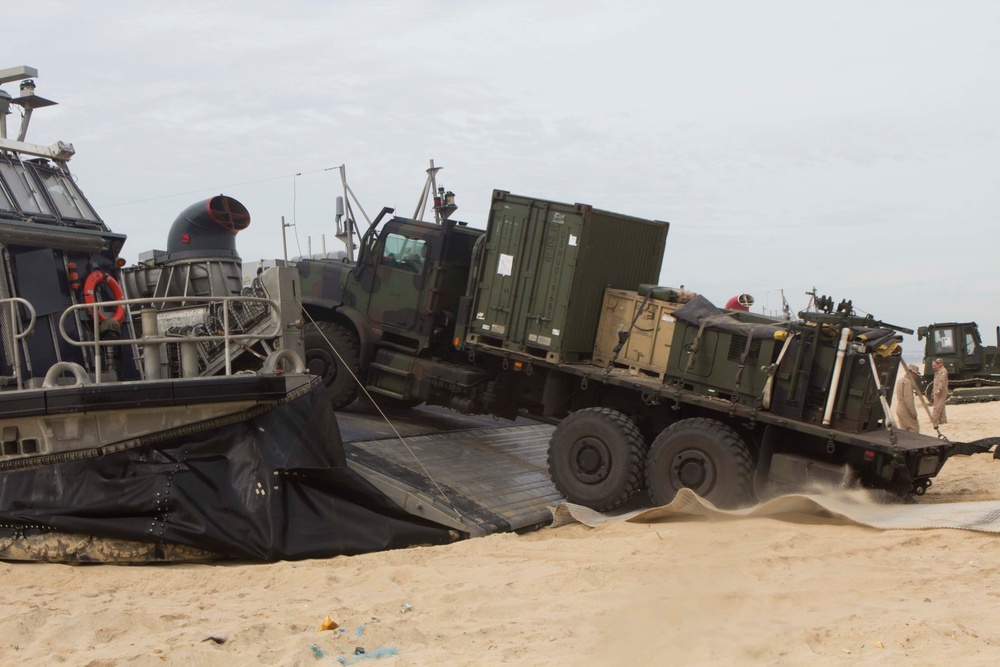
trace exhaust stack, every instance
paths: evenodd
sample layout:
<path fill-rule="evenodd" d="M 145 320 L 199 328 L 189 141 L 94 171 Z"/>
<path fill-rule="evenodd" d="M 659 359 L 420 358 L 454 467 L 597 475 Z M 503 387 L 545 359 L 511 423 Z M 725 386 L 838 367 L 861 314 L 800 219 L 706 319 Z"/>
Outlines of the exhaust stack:
<path fill-rule="evenodd" d="M 166 262 L 200 259 L 234 259 L 239 261 L 240 257 L 236 249 L 235 238 L 238 233 L 250 225 L 250 215 L 245 206 L 233 198 L 223 195 L 219 195 L 191 205 L 180 214 L 171 226 L 168 237 Z"/>
<path fill-rule="evenodd" d="M 236 249 L 236 235 L 250 225 L 250 216 L 245 206 L 231 197 L 219 195 L 189 206 L 179 215 L 170 228 L 167 241 L 167 251 L 153 250 L 146 259 L 140 256 L 140 264 L 123 272 L 127 297 L 216 296 L 239 295 L 243 287 L 242 260 Z"/>

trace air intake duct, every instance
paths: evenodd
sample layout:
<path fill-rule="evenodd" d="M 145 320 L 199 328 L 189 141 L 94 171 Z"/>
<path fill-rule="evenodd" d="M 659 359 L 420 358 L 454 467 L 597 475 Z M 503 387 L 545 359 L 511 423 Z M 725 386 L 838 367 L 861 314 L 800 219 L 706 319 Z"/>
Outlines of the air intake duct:
<path fill-rule="evenodd" d="M 219 195 L 190 206 L 179 215 L 172 225 L 168 237 L 166 262 L 211 258 L 229 258 L 240 259 L 235 246 L 236 234 L 250 225 L 250 216 L 246 207 L 233 198 L 223 195 Z"/>

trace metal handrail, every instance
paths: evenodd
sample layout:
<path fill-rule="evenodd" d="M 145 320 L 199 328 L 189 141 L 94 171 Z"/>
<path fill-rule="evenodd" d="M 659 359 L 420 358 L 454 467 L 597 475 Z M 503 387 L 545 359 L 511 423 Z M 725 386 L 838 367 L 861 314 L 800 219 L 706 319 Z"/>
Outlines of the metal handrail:
<path fill-rule="evenodd" d="M 226 376 L 232 374 L 230 351 L 230 344 L 233 339 L 242 340 L 263 340 L 280 336 L 282 328 L 280 308 L 277 302 L 271 298 L 243 296 L 175 296 L 173 297 L 148 297 L 96 302 L 92 304 L 75 304 L 67 308 L 61 315 L 58 326 L 61 337 L 70 344 L 79 347 L 94 347 L 96 384 L 101 382 L 101 347 L 115 345 L 148 345 L 170 343 L 217 341 L 225 341 Z M 113 306 L 129 307 L 140 304 L 171 303 L 220 303 L 238 302 L 267 304 L 274 309 L 276 326 L 273 332 L 255 334 L 245 333 L 234 335 L 230 331 L 228 306 L 223 308 L 223 335 L 144 336 L 140 338 L 120 338 L 112 340 L 100 340 L 98 309 Z M 70 314 L 77 310 L 90 311 L 94 326 L 92 341 L 81 341 L 71 338 L 63 326 Z"/>
<path fill-rule="evenodd" d="M 10 308 L 11 324 L 14 338 L 13 345 L 13 370 L 17 383 L 18 389 L 23 389 L 23 384 L 22 375 L 20 369 L 20 350 L 18 341 L 28 336 L 33 332 L 36 322 L 36 312 L 32 305 L 28 300 L 18 297 L 9 297 L 0 300 L 0 307 L 4 304 L 9 304 Z M 30 314 L 30 320 L 26 329 L 19 333 L 16 330 L 17 313 L 16 308 L 16 304 L 22 304 L 27 308 Z"/>

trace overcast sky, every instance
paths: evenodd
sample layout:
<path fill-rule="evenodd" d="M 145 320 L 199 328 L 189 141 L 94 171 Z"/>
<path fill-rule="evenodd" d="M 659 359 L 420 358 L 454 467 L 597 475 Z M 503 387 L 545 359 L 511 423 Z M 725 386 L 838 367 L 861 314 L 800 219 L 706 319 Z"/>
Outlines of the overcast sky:
<path fill-rule="evenodd" d="M 29 142 L 71 141 L 78 152 L 70 166 L 91 202 L 112 230 L 127 234 L 126 259 L 165 245 L 165 235 L 176 216 L 190 204 L 222 192 L 246 204 L 254 222 L 237 240 L 244 260 L 281 257 L 281 215 L 289 222 L 289 256 L 312 251 L 337 249 L 333 226 L 340 165 L 369 216 L 387 205 L 412 216 L 432 158 L 442 168 L 438 183 L 457 193 L 458 218 L 483 228 L 493 188 L 671 222 L 660 284 L 697 290 L 719 305 L 742 291 L 756 296 L 758 307 L 779 310 L 781 289 L 795 311 L 805 308 L 811 287 L 888 322 L 912 328 L 936 321 L 977 320 L 987 343 L 995 344 L 1000 284 L 1000 135 L 1000 3 L 967 1 L 712 2 L 551 0 L 345 0 L 101 2 L 35 0 L 4 5 L 3 68 L 24 64 L 39 69 L 37 93 L 61 104 L 35 112 Z"/>

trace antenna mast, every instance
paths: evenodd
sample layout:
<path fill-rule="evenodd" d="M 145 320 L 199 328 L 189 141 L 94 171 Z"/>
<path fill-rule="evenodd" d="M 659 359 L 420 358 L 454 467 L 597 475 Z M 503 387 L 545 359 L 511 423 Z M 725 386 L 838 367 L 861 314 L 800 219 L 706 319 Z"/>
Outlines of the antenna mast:
<path fill-rule="evenodd" d="M 336 232 L 335 236 L 345 244 L 348 261 L 355 261 L 355 250 L 357 246 L 354 242 L 354 235 L 358 232 L 351 204 L 352 199 L 370 227 L 371 221 L 369 217 L 348 184 L 346 178 L 346 165 L 341 165 L 339 168 L 344 196 L 337 198 L 336 225 Z"/>

